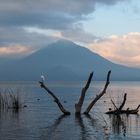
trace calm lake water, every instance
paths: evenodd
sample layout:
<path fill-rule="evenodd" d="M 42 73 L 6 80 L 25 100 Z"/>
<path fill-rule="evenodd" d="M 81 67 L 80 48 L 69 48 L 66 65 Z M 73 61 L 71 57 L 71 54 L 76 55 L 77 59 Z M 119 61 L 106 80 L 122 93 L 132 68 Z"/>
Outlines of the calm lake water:
<path fill-rule="evenodd" d="M 74 104 L 78 101 L 84 82 L 66 82 L 68 83 L 61 82 L 57 82 L 47 83 L 48 87 L 57 95 L 67 109 L 73 113 L 66 117 L 62 115 L 57 106 L 51 97 L 41 88 L 37 82 L 0 82 L 0 88 L 3 92 L 7 89 L 12 89 L 16 93 L 17 91 L 20 96 L 21 100 L 23 104 L 27 105 L 27 108 L 21 109 L 18 113 L 11 110 L 10 109 L 5 111 L 0 110 L 0 140 L 140 140 L 140 115 L 128 115 L 130 116 L 122 115 L 118 117 L 106 115 L 105 113 L 110 107 L 113 108 L 110 100 L 112 99 L 119 107 L 123 98 L 124 93 L 127 93 L 127 101 L 124 108 L 136 108 L 140 102 L 140 82 L 111 82 L 107 90 L 107 92 L 96 104 L 91 111 L 89 116 L 81 115 L 80 117 L 76 117 L 74 113 Z M 100 93 L 104 85 L 104 82 L 92 82 L 90 87 L 87 93 L 82 110 L 84 111 L 89 103 L 96 95 Z"/>

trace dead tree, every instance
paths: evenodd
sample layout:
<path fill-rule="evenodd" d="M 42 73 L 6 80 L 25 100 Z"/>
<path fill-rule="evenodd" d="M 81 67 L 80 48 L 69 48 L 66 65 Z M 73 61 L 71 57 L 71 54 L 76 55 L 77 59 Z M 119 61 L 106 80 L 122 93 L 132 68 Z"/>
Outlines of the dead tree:
<path fill-rule="evenodd" d="M 75 104 L 75 112 L 77 115 L 81 113 L 82 106 L 83 104 L 86 92 L 88 89 L 91 82 L 93 76 L 93 72 L 91 72 L 88 79 L 86 84 L 85 87 L 82 88 L 81 95 L 79 99 L 78 103 Z"/>
<path fill-rule="evenodd" d="M 128 107 L 126 110 L 123 110 L 123 108 L 126 102 L 127 98 L 127 93 L 125 93 L 124 96 L 122 104 L 121 103 L 120 107 L 116 107 L 115 103 L 111 100 L 111 101 L 115 108 L 115 110 L 112 110 L 105 113 L 108 114 L 117 114 L 115 115 L 124 114 L 137 114 L 139 110 L 140 105 L 137 105 L 139 106 L 135 109 L 131 109 L 131 111 Z"/>
<path fill-rule="evenodd" d="M 48 93 L 49 94 L 54 98 L 54 102 L 56 102 L 59 108 L 63 113 L 65 115 L 70 115 L 70 112 L 65 109 L 59 100 L 51 90 L 49 89 L 48 88 L 44 83 L 44 82 L 39 81 L 41 82 L 39 82 L 42 89 L 43 87 Z"/>
<path fill-rule="evenodd" d="M 110 82 L 110 78 L 111 70 L 110 70 L 107 75 L 106 83 L 104 87 L 104 88 L 100 94 L 95 97 L 95 98 L 89 105 L 85 111 L 84 114 L 88 114 L 97 101 L 105 94 L 108 86 Z"/>
<path fill-rule="evenodd" d="M 93 72 L 91 72 L 85 86 L 82 88 L 81 95 L 79 99 L 78 103 L 75 104 L 75 113 L 76 115 L 80 115 L 82 107 L 86 93 L 89 87 L 93 76 Z M 58 98 L 57 97 L 44 83 L 43 80 L 41 83 L 41 81 L 39 82 L 42 89 L 43 87 L 48 93 L 49 94 L 54 98 L 54 100 L 57 104 L 59 108 L 63 113 L 65 115 L 70 115 L 70 112 L 65 109 Z M 84 114 L 88 114 L 91 109 L 96 102 L 106 93 L 106 90 L 110 82 L 109 83 L 111 71 L 109 71 L 107 75 L 107 78 L 105 86 L 102 92 L 97 96 L 96 97 L 89 105 L 84 113 Z"/>

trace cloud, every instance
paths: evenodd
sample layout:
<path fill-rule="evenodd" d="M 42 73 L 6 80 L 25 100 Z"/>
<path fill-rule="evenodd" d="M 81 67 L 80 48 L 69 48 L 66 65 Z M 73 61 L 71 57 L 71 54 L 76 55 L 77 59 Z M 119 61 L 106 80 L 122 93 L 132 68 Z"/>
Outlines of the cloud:
<path fill-rule="evenodd" d="M 0 27 L 0 58 L 1 56 L 14 57 L 19 57 L 20 54 L 22 56 L 27 55 L 43 47 L 44 47 L 58 39 L 55 34 L 55 36 L 53 36 L 45 35 L 32 32 L 28 32 L 23 28 L 17 28 L 13 27 L 3 28 Z"/>
<path fill-rule="evenodd" d="M 25 31 L 27 30 L 24 28 L 17 28 L 13 27 L 9 27 L 7 28 L 0 28 L 0 47 L 3 46 L 9 46 L 11 44 L 20 44 L 24 46 L 31 46 L 36 49 L 36 48 L 40 48 L 47 45 L 48 44 L 49 44 L 57 39 L 57 37 L 53 36 L 46 35 L 32 32 Z"/>
<path fill-rule="evenodd" d="M 16 56 L 14 55 L 19 56 L 21 56 L 19 57 L 23 56 L 33 53 L 33 50 L 30 48 L 26 46 L 23 46 L 19 44 L 11 44 L 13 45 L 5 46 L 1 46 L 0 49 L 0 56 L 4 57 L 5 56 Z"/>
<path fill-rule="evenodd" d="M 120 36 L 114 35 L 113 35 L 106 39 L 100 40 L 96 42 L 89 45 L 89 48 L 93 51 L 110 60 L 117 63 L 130 66 L 140 67 L 140 33 L 138 32 L 132 32 L 125 35 Z"/>
<path fill-rule="evenodd" d="M 62 38 L 62 36 L 61 32 L 57 30 L 45 29 L 33 27 L 26 27 L 23 29 L 29 33 L 35 33 L 39 34 L 43 36 L 44 35 L 45 36 L 49 36 L 58 38 Z"/>
<path fill-rule="evenodd" d="M 95 11 L 96 9 L 96 5 L 99 4 L 110 5 L 108 6 L 113 5 L 119 2 L 129 1 L 127 0 L 69 0 L 71 1 L 65 0 L 0 0 L 0 48 L 4 47 L 9 49 L 9 46 L 15 44 L 26 47 L 31 46 L 37 48 L 37 47 L 42 48 L 40 47 L 45 46 L 53 41 L 58 39 L 59 38 L 65 38 L 71 40 L 87 43 L 97 39 L 98 37 L 95 36 L 85 32 L 82 26 L 81 21 L 86 20 L 86 16 Z M 39 29 L 31 32 L 30 28 Z"/>
<path fill-rule="evenodd" d="M 82 27 L 83 26 L 77 26 L 74 28 L 70 29 L 66 29 L 62 31 L 56 30 L 47 29 L 43 29 L 39 28 L 31 27 L 24 28 L 27 32 L 32 33 L 36 33 L 41 35 L 53 37 L 57 39 L 63 39 L 70 40 L 74 42 L 82 42 L 84 44 L 88 44 L 86 43 L 93 42 L 93 41 L 98 39 L 100 38 L 93 35 L 90 33 L 85 32 Z"/>
<path fill-rule="evenodd" d="M 78 43 L 82 42 L 83 45 L 85 45 L 96 40 L 100 39 L 101 38 L 94 35 L 83 30 L 82 27 L 75 27 L 77 28 L 69 29 L 65 30 L 61 32 L 61 37 L 62 35 L 64 39 L 66 39 L 76 42 L 80 42 Z"/>
<path fill-rule="evenodd" d="M 78 21 L 82 20 L 83 19 L 85 15 L 87 15 L 91 13 L 95 10 L 96 6 L 96 4 L 112 5 L 118 3 L 116 2 L 129 1 L 127 0 L 78 0 L 72 0 L 68 1 L 64 0 L 37 0 L 24 1 L 18 0 L 5 0 L 7 1 L 0 0 L 0 25 L 3 26 L 37 26 L 45 28 L 56 29 L 71 28 L 72 25 Z"/>

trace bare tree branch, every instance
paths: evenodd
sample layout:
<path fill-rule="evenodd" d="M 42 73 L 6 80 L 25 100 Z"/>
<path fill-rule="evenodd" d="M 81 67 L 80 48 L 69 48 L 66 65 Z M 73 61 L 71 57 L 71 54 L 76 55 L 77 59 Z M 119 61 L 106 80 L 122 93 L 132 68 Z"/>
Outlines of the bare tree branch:
<path fill-rule="evenodd" d="M 135 109 L 138 110 L 140 106 L 140 105 L 137 105 L 139 106 Z"/>
<path fill-rule="evenodd" d="M 111 98 L 111 101 L 114 106 L 117 111 L 118 109 L 118 108 L 115 104 L 113 100 Z"/>
<path fill-rule="evenodd" d="M 49 94 L 54 98 L 54 100 L 57 104 L 59 108 L 63 113 L 65 115 L 70 115 L 70 112 L 65 109 L 59 100 L 51 90 L 50 91 L 46 85 L 45 86 L 43 82 L 39 82 L 42 89 L 43 87 L 48 93 Z"/>
<path fill-rule="evenodd" d="M 91 109 L 94 105 L 106 92 L 106 90 L 110 82 L 110 78 L 111 70 L 110 70 L 107 75 L 107 78 L 106 83 L 103 90 L 100 94 L 95 97 L 95 98 L 89 105 L 84 113 L 84 114 L 88 114 L 89 113 Z"/>
<path fill-rule="evenodd" d="M 127 94 L 126 92 L 124 95 L 123 101 L 119 108 L 116 108 L 116 110 L 112 110 L 105 113 L 108 114 L 116 114 L 116 115 L 125 113 L 126 114 L 137 114 L 139 110 L 140 105 L 137 105 L 139 106 L 135 109 L 131 109 L 127 108 L 126 110 L 123 110 L 124 105 L 125 105 Z"/>
<path fill-rule="evenodd" d="M 118 114 L 130 112 L 128 113 L 132 112 L 129 110 L 129 108 L 126 110 L 122 110 L 124 106 L 126 101 L 127 93 L 125 93 L 124 96 L 123 101 L 119 108 L 115 105 L 115 104 L 111 99 L 112 104 L 115 106 L 115 110 L 112 110 L 105 113 L 107 114 Z"/>
<path fill-rule="evenodd" d="M 75 104 L 75 112 L 76 114 L 80 114 L 81 113 L 81 109 L 83 104 L 86 92 L 88 89 L 91 82 L 93 76 L 93 72 L 91 72 L 88 79 L 86 84 L 84 88 L 82 88 L 81 95 L 77 104 Z"/>
<path fill-rule="evenodd" d="M 124 96 L 123 102 L 122 103 L 118 109 L 118 111 L 121 111 L 124 106 L 126 101 L 127 93 L 125 93 Z"/>

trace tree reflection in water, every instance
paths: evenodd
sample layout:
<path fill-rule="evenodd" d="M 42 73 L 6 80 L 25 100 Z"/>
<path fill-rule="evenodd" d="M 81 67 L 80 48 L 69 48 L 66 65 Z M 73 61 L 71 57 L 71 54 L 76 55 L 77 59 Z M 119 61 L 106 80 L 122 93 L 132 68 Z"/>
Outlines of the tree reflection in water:
<path fill-rule="evenodd" d="M 111 123 L 112 131 L 113 133 L 118 135 L 119 134 L 123 134 L 123 136 L 126 136 L 126 132 L 127 122 L 127 116 L 125 115 L 126 116 L 122 115 L 123 116 L 117 115 L 110 115 Z"/>
<path fill-rule="evenodd" d="M 139 125 L 137 123 L 139 119 L 139 117 L 134 115 L 133 116 L 121 115 L 111 115 L 109 116 L 110 120 L 110 122 L 108 121 L 105 123 L 101 116 L 96 117 L 98 116 L 85 115 L 81 114 L 83 115 L 75 115 L 74 119 L 73 116 L 68 116 L 62 115 L 57 118 L 52 124 L 52 125 L 46 127 L 43 132 L 41 138 L 43 140 L 49 139 L 50 140 L 60 140 L 64 138 L 67 138 L 67 140 L 92 140 L 90 139 L 97 140 L 108 140 L 118 138 L 116 139 L 122 138 L 120 139 L 125 139 L 132 134 L 130 131 L 139 131 Z M 134 128 L 131 128 L 131 124 L 136 126 L 137 124 L 138 129 L 137 127 L 138 130 L 134 130 Z M 131 121 L 134 120 L 136 121 Z"/>
<path fill-rule="evenodd" d="M 139 131 L 139 120 L 138 122 L 139 118 L 139 115 L 128 115 L 125 114 L 121 115 L 112 115 L 108 116 L 110 117 L 110 122 L 112 130 L 112 132 L 114 135 L 118 135 L 121 136 L 121 135 L 125 137 L 125 136 L 134 135 L 134 131 L 135 132 Z"/>
<path fill-rule="evenodd" d="M 75 120 L 76 124 L 80 127 L 80 130 L 81 140 L 86 140 L 90 138 L 90 134 L 88 130 L 88 126 L 84 124 L 83 116 L 79 115 L 75 115 Z"/>
<path fill-rule="evenodd" d="M 43 129 L 45 130 L 41 136 L 41 139 L 44 140 L 51 140 L 60 139 L 56 137 L 58 137 L 57 134 L 59 127 L 58 129 L 59 126 L 63 121 L 65 119 L 70 116 L 64 115 L 60 115 L 54 122 L 52 125 L 48 126 L 45 128 Z"/>
<path fill-rule="evenodd" d="M 109 133 L 105 133 L 108 132 L 105 130 L 109 129 L 103 125 L 105 124 L 99 122 L 99 121 L 96 117 L 96 119 L 92 117 L 92 116 L 88 114 L 89 115 L 81 115 L 77 116 L 77 114 L 75 117 L 76 123 L 80 128 L 81 139 L 84 140 L 92 140 L 90 139 L 99 140 L 108 140 L 109 138 Z"/>
<path fill-rule="evenodd" d="M 67 140 L 92 140 L 90 139 L 97 140 L 109 140 L 109 135 L 105 133 L 105 129 L 98 119 L 96 119 L 89 115 L 75 115 L 75 121 L 74 121 L 72 116 L 67 116 L 63 115 L 61 116 L 60 116 L 55 120 L 53 124 L 45 128 L 42 134 L 41 139 L 44 140 L 48 139 L 51 140 L 60 140 L 64 138 L 67 138 Z"/>

